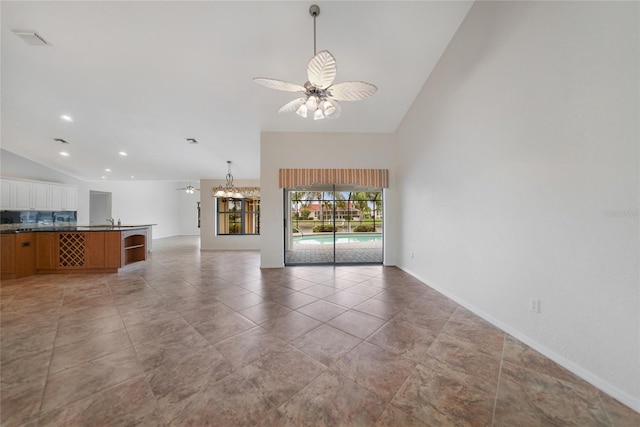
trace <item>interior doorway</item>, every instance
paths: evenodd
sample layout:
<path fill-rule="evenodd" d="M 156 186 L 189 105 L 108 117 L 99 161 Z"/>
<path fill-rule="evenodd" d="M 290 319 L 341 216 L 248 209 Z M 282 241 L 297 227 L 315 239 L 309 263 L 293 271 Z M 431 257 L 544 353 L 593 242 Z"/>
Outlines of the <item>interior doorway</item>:
<path fill-rule="evenodd" d="M 285 265 L 344 264 L 383 264 L 384 221 L 383 214 L 383 190 L 379 188 L 370 188 L 351 185 L 316 185 L 302 188 L 285 189 Z"/>
<path fill-rule="evenodd" d="M 95 191 L 91 190 L 90 193 L 90 225 L 104 225 L 109 223 L 108 219 L 112 217 L 112 193 L 108 192 Z"/>

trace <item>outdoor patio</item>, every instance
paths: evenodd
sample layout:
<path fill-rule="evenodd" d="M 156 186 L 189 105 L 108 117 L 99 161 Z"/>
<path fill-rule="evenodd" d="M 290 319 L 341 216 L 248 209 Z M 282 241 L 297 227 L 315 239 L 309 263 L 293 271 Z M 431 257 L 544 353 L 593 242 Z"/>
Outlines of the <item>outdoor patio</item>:
<path fill-rule="evenodd" d="M 335 251 L 336 263 L 382 263 L 383 259 L 383 249 L 381 241 L 366 242 L 342 243 L 335 245 Z M 303 244 L 294 242 L 291 250 L 287 251 L 286 256 L 286 264 L 332 263 L 333 263 L 334 249 L 334 245 L 321 245 Z"/>

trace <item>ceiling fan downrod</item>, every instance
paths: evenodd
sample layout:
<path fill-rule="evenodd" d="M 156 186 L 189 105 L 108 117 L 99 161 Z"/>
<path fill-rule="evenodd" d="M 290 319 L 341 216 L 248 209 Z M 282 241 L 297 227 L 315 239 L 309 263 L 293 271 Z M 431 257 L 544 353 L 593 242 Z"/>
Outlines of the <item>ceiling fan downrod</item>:
<path fill-rule="evenodd" d="M 313 17 L 314 23 L 313 29 L 314 33 L 314 57 L 316 54 L 316 17 L 320 15 L 320 10 L 319 6 L 315 5 L 311 5 L 309 9 L 309 14 Z"/>

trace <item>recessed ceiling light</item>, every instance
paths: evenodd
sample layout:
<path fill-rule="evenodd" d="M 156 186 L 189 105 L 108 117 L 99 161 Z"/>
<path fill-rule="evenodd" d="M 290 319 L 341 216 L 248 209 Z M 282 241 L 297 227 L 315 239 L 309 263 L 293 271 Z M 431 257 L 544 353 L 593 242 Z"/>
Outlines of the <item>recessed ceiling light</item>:
<path fill-rule="evenodd" d="M 127 156 L 127 153 L 123 151 L 121 151 L 120 150 L 119 155 L 123 156 Z"/>
<path fill-rule="evenodd" d="M 132 175 L 131 177 L 132 179 L 136 177 Z"/>
<path fill-rule="evenodd" d="M 69 122 L 73 122 L 73 118 L 67 115 L 61 115 L 60 118 L 65 121 Z"/>
<path fill-rule="evenodd" d="M 111 172 L 111 169 L 107 168 L 104 170 L 107 172 Z"/>
<path fill-rule="evenodd" d="M 103 179 L 104 179 L 108 178 L 105 176 L 100 177 Z"/>
<path fill-rule="evenodd" d="M 62 156 L 68 157 L 71 155 L 68 152 L 62 151 L 59 154 Z"/>

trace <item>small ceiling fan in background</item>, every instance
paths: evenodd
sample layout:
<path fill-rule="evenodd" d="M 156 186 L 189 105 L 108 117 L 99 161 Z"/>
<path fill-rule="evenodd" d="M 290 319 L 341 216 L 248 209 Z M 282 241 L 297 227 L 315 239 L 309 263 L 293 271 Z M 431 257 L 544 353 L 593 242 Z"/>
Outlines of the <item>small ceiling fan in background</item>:
<path fill-rule="evenodd" d="M 185 187 L 176 189 L 176 191 L 184 191 L 188 194 L 194 194 L 196 190 L 197 191 L 200 191 L 200 189 L 193 187 L 190 182 L 189 185 Z"/>
<path fill-rule="evenodd" d="M 301 117 L 306 118 L 309 111 L 313 112 L 314 121 L 326 118 L 336 119 L 341 115 L 342 107 L 338 101 L 355 101 L 364 99 L 372 95 L 378 89 L 375 85 L 360 81 L 350 81 L 333 84 L 337 70 L 336 61 L 332 54 L 327 50 L 316 53 L 316 17 L 321 13 L 318 5 L 312 5 L 308 11 L 314 20 L 314 55 L 307 64 L 307 74 L 308 80 L 303 86 L 280 80 L 260 77 L 252 79 L 257 83 L 272 89 L 300 93 L 305 95 L 286 104 L 279 109 L 279 113 L 290 112 L 295 112 Z"/>

